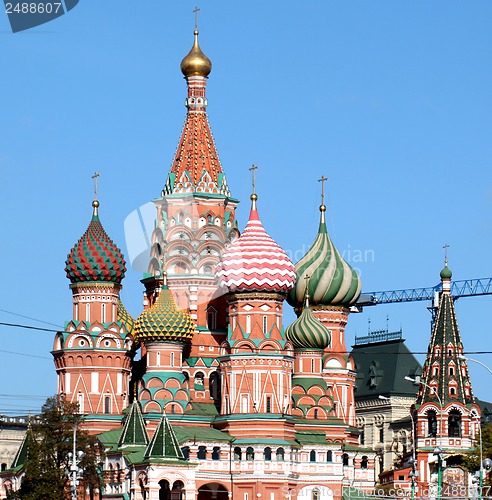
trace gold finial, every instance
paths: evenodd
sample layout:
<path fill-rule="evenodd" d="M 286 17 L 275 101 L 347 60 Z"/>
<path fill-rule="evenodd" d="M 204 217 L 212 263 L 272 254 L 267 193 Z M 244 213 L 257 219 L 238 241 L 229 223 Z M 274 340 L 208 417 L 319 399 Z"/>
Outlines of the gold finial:
<path fill-rule="evenodd" d="M 200 9 L 197 5 L 193 11 L 193 12 L 195 15 L 195 31 L 197 35 L 198 33 L 198 14 L 200 10 Z"/>
<path fill-rule="evenodd" d="M 97 172 L 96 171 L 92 177 L 94 184 L 94 199 L 92 203 L 93 211 L 93 216 L 98 216 L 98 212 L 99 202 L 97 198 L 98 198 L 98 177 L 101 175 Z"/>
<path fill-rule="evenodd" d="M 260 167 L 256 166 L 258 165 L 252 164 L 252 166 L 249 170 L 251 171 L 252 175 L 252 193 L 250 198 L 252 202 L 252 210 L 256 210 L 257 209 L 256 204 L 258 197 L 256 193 L 256 171 Z"/>
<path fill-rule="evenodd" d="M 309 308 L 309 297 L 310 299 L 309 292 L 309 283 L 311 276 L 307 274 L 306 273 L 304 280 L 305 278 L 306 283 L 305 296 L 305 308 Z"/>
<path fill-rule="evenodd" d="M 446 268 L 448 265 L 448 248 L 451 246 L 447 244 L 445 244 L 443 246 L 445 259 L 444 260 L 444 264 Z"/>
<path fill-rule="evenodd" d="M 324 175 L 317 181 L 320 182 L 321 182 L 321 202 L 320 211 L 326 211 L 326 207 L 324 201 L 325 194 L 324 193 L 324 184 L 328 179 Z"/>

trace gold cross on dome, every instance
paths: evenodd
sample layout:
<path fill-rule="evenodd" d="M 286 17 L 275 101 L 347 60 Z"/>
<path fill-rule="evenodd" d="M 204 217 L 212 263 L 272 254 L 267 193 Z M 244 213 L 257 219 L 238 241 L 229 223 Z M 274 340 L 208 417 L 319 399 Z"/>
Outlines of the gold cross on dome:
<path fill-rule="evenodd" d="M 318 181 L 319 183 L 320 181 L 322 186 L 321 191 L 322 205 L 324 205 L 324 183 L 329 179 L 323 175 Z"/>
<path fill-rule="evenodd" d="M 249 169 L 252 173 L 252 193 L 255 194 L 256 194 L 256 171 L 259 167 L 258 166 L 253 164 L 251 168 Z"/>
<path fill-rule="evenodd" d="M 193 11 L 193 12 L 195 15 L 195 30 L 198 30 L 198 14 L 200 10 L 200 9 L 197 5 Z"/>
<path fill-rule="evenodd" d="M 96 171 L 92 177 L 92 178 L 94 182 L 94 198 L 97 199 L 98 193 L 98 177 L 101 175 L 97 172 Z"/>

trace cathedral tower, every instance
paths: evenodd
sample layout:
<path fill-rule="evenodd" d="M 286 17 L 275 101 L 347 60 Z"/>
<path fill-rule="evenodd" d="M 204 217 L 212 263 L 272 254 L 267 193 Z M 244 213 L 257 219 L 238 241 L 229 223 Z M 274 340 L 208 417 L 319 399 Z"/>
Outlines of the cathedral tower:
<path fill-rule="evenodd" d="M 86 231 L 72 249 L 67 258 L 65 270 L 71 283 L 70 287 L 73 295 L 73 319 L 67 322 L 64 331 L 56 334 L 53 353 L 58 379 L 58 394 L 71 402 L 77 402 L 81 413 L 86 413 L 97 419 L 102 415 L 107 416 L 112 415 L 119 416 L 128 404 L 128 390 L 132 359 L 134 354 L 132 333 L 133 321 L 124 308 L 119 298 L 121 284 L 126 270 L 123 255 L 106 233 L 99 219 L 99 203 L 96 199 L 93 204 L 93 213 L 91 221 Z M 102 429 L 107 427 L 106 423 L 101 423 Z"/>
<path fill-rule="evenodd" d="M 416 422 L 417 467 L 420 472 L 420 482 L 424 485 L 440 481 L 443 488 L 448 484 L 459 484 L 460 478 L 453 473 L 453 459 L 448 460 L 448 469 L 439 477 L 445 465 L 444 459 L 449 455 L 457 455 L 461 452 L 474 448 L 474 440 L 480 424 L 480 410 L 474 398 L 466 361 L 462 358 L 464 351 L 451 293 L 451 282 L 452 274 L 445 260 L 445 265 L 440 274 L 442 286 L 426 359 L 424 366 L 415 408 Z"/>

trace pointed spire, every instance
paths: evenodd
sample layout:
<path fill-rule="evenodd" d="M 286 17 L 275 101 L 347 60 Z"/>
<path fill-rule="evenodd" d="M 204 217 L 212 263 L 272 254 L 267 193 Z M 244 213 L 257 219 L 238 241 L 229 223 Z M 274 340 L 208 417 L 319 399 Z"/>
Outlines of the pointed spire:
<path fill-rule="evenodd" d="M 27 431 L 22 442 L 20 447 L 17 452 L 13 462 L 11 468 L 14 469 L 18 467 L 22 467 L 25 463 L 28 457 L 29 452 L 34 442 L 35 442 L 33 432 L 32 430 L 31 417 L 29 416 Z"/>
<path fill-rule="evenodd" d="M 119 447 L 141 445 L 148 445 L 149 441 L 139 402 L 135 399 L 130 408 L 130 411 L 126 418 L 118 445 Z"/>
<path fill-rule="evenodd" d="M 451 273 L 446 265 L 441 274 L 443 287 L 433 327 L 427 355 L 423 371 L 421 390 L 417 401 L 418 405 L 428 401 L 437 402 L 434 390 L 436 391 L 444 406 L 452 402 L 468 405 L 474 402 L 471 384 L 466 363 L 461 357 L 464 349 L 460 334 L 452 296 L 450 292 Z M 446 269 L 449 273 L 443 273 Z"/>
<path fill-rule="evenodd" d="M 441 270 L 440 275 L 442 283 L 442 289 L 443 293 L 451 293 L 451 284 L 452 272 L 448 266 L 448 261 L 447 250 L 449 247 L 448 243 L 443 246 L 445 255 L 444 262 L 444 268 Z"/>
<path fill-rule="evenodd" d="M 162 458 L 174 460 L 184 460 L 184 458 L 177 439 L 173 430 L 164 412 L 152 439 L 145 452 L 145 458 Z"/>

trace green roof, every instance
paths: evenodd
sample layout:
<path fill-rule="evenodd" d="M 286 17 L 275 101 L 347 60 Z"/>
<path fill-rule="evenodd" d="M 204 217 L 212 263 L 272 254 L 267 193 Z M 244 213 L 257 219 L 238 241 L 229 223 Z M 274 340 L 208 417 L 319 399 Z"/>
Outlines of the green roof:
<path fill-rule="evenodd" d="M 363 398 L 376 398 L 380 395 L 398 394 L 412 397 L 416 396 L 418 388 L 411 382 L 404 379 L 405 375 L 413 377 L 421 373 L 421 365 L 406 346 L 403 339 L 354 345 L 351 354 L 356 366 L 357 375 L 355 396 L 356 400 Z"/>
<path fill-rule="evenodd" d="M 229 442 L 233 440 L 233 438 L 227 434 L 217 429 L 211 427 L 179 426 L 173 426 L 176 437 L 180 443 L 187 441 L 208 441 Z"/>
<path fill-rule="evenodd" d="M 169 459 L 178 460 L 184 460 L 178 441 L 169 422 L 164 414 L 161 419 L 152 439 L 145 452 L 145 458 Z"/>
<path fill-rule="evenodd" d="M 126 418 L 119 442 L 117 443 L 121 446 L 148 445 L 149 441 L 142 414 L 138 401 L 134 401 L 130 407 L 130 411 Z"/>

